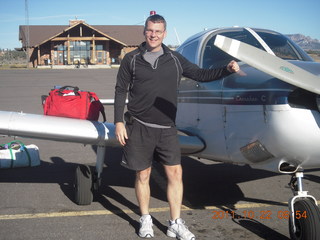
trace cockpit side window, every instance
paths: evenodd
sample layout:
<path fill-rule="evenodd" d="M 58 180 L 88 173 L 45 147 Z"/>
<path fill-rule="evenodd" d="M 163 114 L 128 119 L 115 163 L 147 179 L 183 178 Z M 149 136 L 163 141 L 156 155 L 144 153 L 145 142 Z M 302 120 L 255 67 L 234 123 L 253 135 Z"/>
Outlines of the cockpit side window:
<path fill-rule="evenodd" d="M 202 61 L 202 67 L 207 69 L 218 68 L 219 68 L 226 65 L 226 64 L 233 58 L 218 48 L 213 45 L 215 39 L 215 35 L 206 45 L 204 51 Z"/>
<path fill-rule="evenodd" d="M 196 63 L 196 56 L 198 45 L 198 41 L 195 41 L 185 46 L 181 52 L 181 54 L 191 62 L 194 63 Z"/>

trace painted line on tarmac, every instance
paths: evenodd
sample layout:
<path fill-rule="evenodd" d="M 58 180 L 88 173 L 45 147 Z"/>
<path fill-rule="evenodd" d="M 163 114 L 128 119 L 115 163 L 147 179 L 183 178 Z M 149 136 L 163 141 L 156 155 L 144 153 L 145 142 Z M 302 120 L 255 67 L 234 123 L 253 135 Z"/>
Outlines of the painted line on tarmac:
<path fill-rule="evenodd" d="M 136 211 L 128 209 L 124 209 L 122 210 L 118 210 L 112 211 L 106 210 L 84 211 L 57 212 L 44 213 L 22 214 L 4 215 L 0 215 L 0 220 L 9 220 L 30 219 L 53 218 L 66 217 L 92 216 L 105 215 L 115 215 L 124 213 L 129 214 L 135 213 Z M 255 203 L 252 204 L 248 203 L 242 204 L 236 204 L 231 208 L 238 209 L 249 209 L 265 207 L 271 207 L 276 205 Z M 230 206 L 209 206 L 198 208 L 190 208 L 184 205 L 183 205 L 181 210 L 183 211 L 202 210 L 200 209 L 207 210 L 216 210 L 214 209 L 220 210 L 224 208 L 230 208 Z M 169 212 L 169 207 L 164 207 L 160 208 L 151 208 L 149 213 L 165 212 Z M 285 201 L 283 204 L 287 204 Z M 320 204 L 320 201 L 317 202 Z"/>

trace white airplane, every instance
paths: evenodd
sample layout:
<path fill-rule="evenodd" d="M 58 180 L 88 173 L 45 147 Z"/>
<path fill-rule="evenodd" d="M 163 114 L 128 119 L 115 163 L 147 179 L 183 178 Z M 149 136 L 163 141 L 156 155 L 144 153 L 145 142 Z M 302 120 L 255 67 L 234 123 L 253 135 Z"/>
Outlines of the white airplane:
<path fill-rule="evenodd" d="M 288 204 L 291 214 L 289 225 L 290 236 L 294 239 L 320 239 L 320 212 L 315 198 L 303 189 L 302 180 L 304 170 L 320 167 L 320 149 L 317 144 L 320 140 L 320 64 L 315 62 L 299 47 L 283 35 L 268 30 L 245 28 L 230 28 L 204 31 L 186 40 L 177 50 L 188 59 L 203 68 L 221 67 L 235 58 L 241 66 L 241 71 L 219 80 L 206 83 L 200 83 L 184 78 L 180 81 L 178 100 L 177 126 L 180 131 L 179 138 L 183 154 L 211 160 L 239 164 L 248 164 L 254 168 L 292 175 L 290 183 L 293 195 Z M 103 168 L 106 146 L 119 146 L 114 134 L 115 124 L 75 119 L 23 113 L 0 111 L 0 134 L 86 144 L 97 145 L 96 171 L 92 173 L 88 166 L 81 165 L 76 170 L 75 195 L 76 203 L 82 205 L 91 204 L 93 197 L 93 191 L 99 188 L 101 175 Z M 109 104 L 106 100 L 101 100 L 104 104 Z"/>

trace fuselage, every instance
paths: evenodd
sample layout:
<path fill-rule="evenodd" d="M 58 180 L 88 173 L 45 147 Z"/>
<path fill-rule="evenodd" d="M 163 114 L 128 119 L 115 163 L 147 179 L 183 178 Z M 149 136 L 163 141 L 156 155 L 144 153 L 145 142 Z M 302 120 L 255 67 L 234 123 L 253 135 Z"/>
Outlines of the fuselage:
<path fill-rule="evenodd" d="M 293 172 L 301 168 L 306 169 L 320 166 L 320 150 L 319 146 L 320 138 L 320 116 L 316 94 L 300 89 L 242 63 L 239 63 L 242 71 L 240 74 L 236 73 L 222 79 L 206 83 L 199 83 L 189 79 L 182 79 L 178 95 L 178 104 L 177 125 L 179 129 L 196 135 L 206 143 L 206 149 L 194 155 L 200 157 L 219 161 L 243 164 L 249 164 L 254 167 L 279 172 Z M 213 35 L 207 34 L 206 39 L 198 40 L 198 45 L 195 56 L 195 63 L 205 68 L 205 52 Z M 304 61 L 298 60 L 290 60 L 290 62 L 320 77 L 320 64 L 304 58 Z M 220 59 L 221 62 L 229 62 L 225 59 Z"/>

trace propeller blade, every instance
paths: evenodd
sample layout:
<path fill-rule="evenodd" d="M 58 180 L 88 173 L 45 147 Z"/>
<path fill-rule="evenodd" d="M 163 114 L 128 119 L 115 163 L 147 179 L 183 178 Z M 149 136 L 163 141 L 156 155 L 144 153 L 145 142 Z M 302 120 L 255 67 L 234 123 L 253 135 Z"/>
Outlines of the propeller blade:
<path fill-rule="evenodd" d="M 248 64 L 257 69 L 288 83 L 304 89 L 315 93 L 320 94 L 320 77 L 317 76 L 282 59 L 250 45 L 221 35 L 217 35 L 215 40 L 214 45 L 230 55 Z"/>

